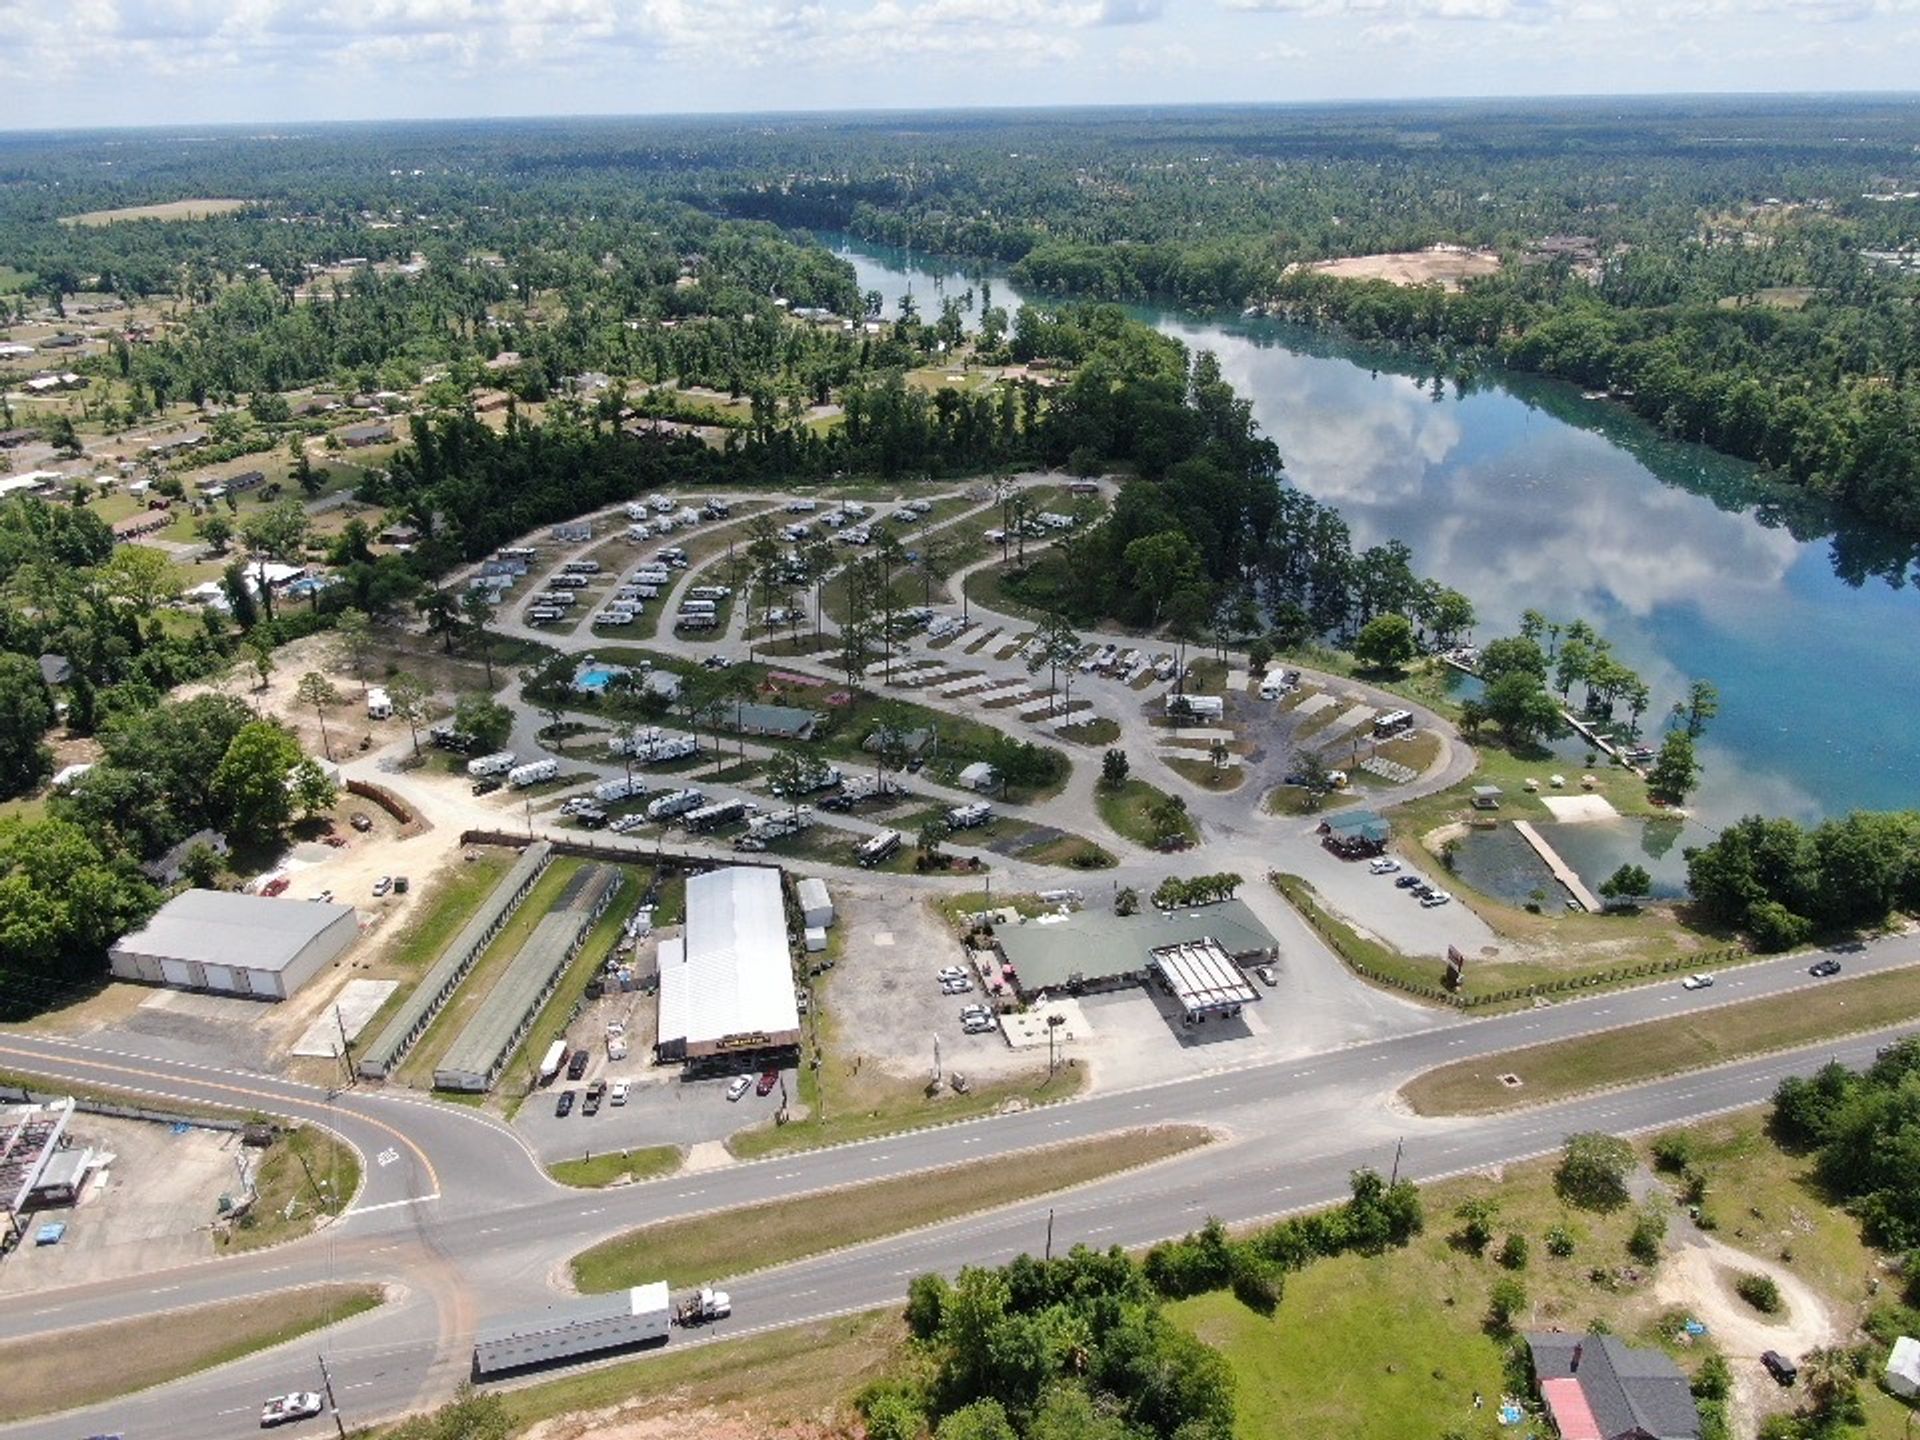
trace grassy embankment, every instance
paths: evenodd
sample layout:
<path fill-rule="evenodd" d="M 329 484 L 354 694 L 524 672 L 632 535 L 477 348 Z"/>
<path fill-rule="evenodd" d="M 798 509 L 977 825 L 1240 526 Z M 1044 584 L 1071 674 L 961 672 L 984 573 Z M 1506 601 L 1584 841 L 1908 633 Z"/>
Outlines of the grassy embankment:
<path fill-rule="evenodd" d="M 1016 1165 L 997 1161 L 956 1165 L 842 1188 L 827 1194 L 785 1199 L 643 1227 L 587 1250 L 572 1260 L 573 1281 L 582 1292 L 601 1293 L 662 1277 L 677 1287 L 762 1269 L 1047 1194 L 1190 1151 L 1210 1140 L 1207 1130 L 1192 1126 L 1167 1126 L 1102 1136 L 1022 1153 Z"/>
<path fill-rule="evenodd" d="M 266 1153 L 256 1177 L 257 1197 L 249 1212 L 237 1222 L 223 1242 L 225 1249 L 236 1252 L 264 1248 L 308 1233 L 322 1216 L 339 1216 L 358 1194 L 361 1178 L 360 1160 L 353 1149 L 327 1132 L 309 1125 L 287 1131 Z"/>
<path fill-rule="evenodd" d="M 1400 1092 L 1417 1113 L 1431 1115 L 1480 1114 L 1552 1101 L 1602 1087 L 1633 1083 L 1892 1025 L 1920 1016 L 1920 966 L 1805 988 L 1794 993 L 1722 1006 L 1700 1012 L 1461 1061 L 1424 1073 Z M 1521 1077 L 1520 1088 L 1507 1087 L 1496 1077 L 1509 1073 Z"/>
<path fill-rule="evenodd" d="M 13 1423 L 33 1416 L 103 1402 L 243 1358 L 356 1316 L 383 1302 L 379 1286 L 329 1285 L 286 1291 L 0 1343 L 0 1423 Z"/>

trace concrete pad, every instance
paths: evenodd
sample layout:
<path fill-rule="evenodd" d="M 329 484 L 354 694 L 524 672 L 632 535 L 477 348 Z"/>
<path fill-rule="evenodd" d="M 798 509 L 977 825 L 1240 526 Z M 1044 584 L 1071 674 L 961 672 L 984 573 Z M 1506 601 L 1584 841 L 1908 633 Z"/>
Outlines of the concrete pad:
<path fill-rule="evenodd" d="M 1322 691 L 1307 697 L 1294 710 L 1297 715 L 1312 716 L 1337 704 L 1336 697 Z"/>
<path fill-rule="evenodd" d="M 1216 739 L 1231 742 L 1237 738 L 1237 731 L 1228 728 L 1190 727 L 1177 727 L 1170 732 L 1176 741 L 1183 742 L 1193 741 L 1207 744 Z"/>
<path fill-rule="evenodd" d="M 1056 1028 L 1053 1043 L 1062 1047 L 1072 1042 L 1092 1040 L 1094 1031 L 1077 999 L 1063 997 L 1035 1005 L 1026 1012 L 1008 1014 L 1000 1017 L 1001 1030 L 1008 1046 L 1016 1050 L 1046 1050 L 1049 1045 L 1047 1016 L 1058 1014 L 1064 1022 Z"/>
<path fill-rule="evenodd" d="M 1203 764 L 1213 764 L 1212 752 L 1206 749 L 1196 749 L 1177 746 L 1165 745 L 1156 747 L 1156 754 L 1165 759 L 1185 760 Z M 1223 758 L 1225 768 L 1234 768 L 1244 763 L 1241 756 L 1230 751 Z"/>
<path fill-rule="evenodd" d="M 1605 797 L 1595 794 L 1581 794 L 1560 796 L 1540 796 L 1540 800 L 1559 821 L 1568 822 L 1602 821 L 1619 818 L 1619 812 Z"/>
<path fill-rule="evenodd" d="M 398 981 L 359 978 L 349 981 L 324 1011 L 316 1017 L 292 1048 L 293 1056 L 337 1059 L 341 1050 L 341 1031 L 343 1027 L 349 1040 L 356 1039 L 368 1023 L 398 987 Z"/>
<path fill-rule="evenodd" d="M 702 1141 L 689 1147 L 680 1173 L 689 1174 L 706 1172 L 726 1168 L 736 1163 L 724 1141 Z"/>
<path fill-rule="evenodd" d="M 1234 668 L 1228 670 L 1225 681 L 1226 690 L 1244 692 L 1249 688 L 1249 672 L 1243 669 Z"/>
<path fill-rule="evenodd" d="M 939 686 L 938 693 L 944 696 L 956 697 L 999 685 L 1001 681 L 982 675 L 975 675 L 964 679 Z"/>
<path fill-rule="evenodd" d="M 1355 705 L 1344 711 L 1322 732 L 1322 738 L 1351 731 L 1371 719 L 1378 713 L 1373 707 L 1363 704 Z"/>

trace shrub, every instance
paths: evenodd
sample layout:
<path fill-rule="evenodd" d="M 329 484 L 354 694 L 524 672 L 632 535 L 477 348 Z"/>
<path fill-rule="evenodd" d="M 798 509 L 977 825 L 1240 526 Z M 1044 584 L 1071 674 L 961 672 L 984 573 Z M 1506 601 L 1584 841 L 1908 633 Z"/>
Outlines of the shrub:
<path fill-rule="evenodd" d="M 1659 1208 L 1650 1205 L 1642 1208 L 1636 1217 L 1627 1242 L 1628 1253 L 1634 1258 L 1646 1265 L 1656 1264 L 1660 1258 L 1668 1223 L 1666 1214 Z"/>
<path fill-rule="evenodd" d="M 1489 1300 L 1488 1319 L 1491 1328 L 1500 1333 L 1510 1332 L 1514 1327 L 1515 1318 L 1526 1308 L 1527 1300 L 1525 1289 L 1517 1279 L 1507 1275 L 1494 1284 Z"/>
<path fill-rule="evenodd" d="M 1724 1400 L 1731 1393 L 1732 1379 L 1731 1370 L 1724 1356 L 1714 1350 L 1705 1356 L 1692 1382 L 1692 1392 L 1698 1398 L 1705 1400 Z"/>
<path fill-rule="evenodd" d="M 1251 1246 L 1235 1245 L 1232 1250 L 1230 1262 L 1232 1292 L 1239 1301 L 1258 1314 L 1269 1315 L 1274 1313 L 1284 1293 L 1284 1274 L 1281 1268 Z"/>
<path fill-rule="evenodd" d="M 1517 1271 L 1526 1268 L 1529 1256 L 1529 1246 L 1526 1237 L 1518 1232 L 1513 1232 L 1508 1234 L 1498 1256 L 1499 1263 L 1508 1270 Z"/>
<path fill-rule="evenodd" d="M 906 1319 L 910 1330 L 916 1339 L 929 1340 L 939 1332 L 951 1288 L 945 1277 L 934 1273 L 918 1275 L 909 1286 Z"/>
<path fill-rule="evenodd" d="M 1477 1256 L 1484 1254 L 1493 1237 L 1493 1223 L 1498 1213 L 1498 1202 L 1482 1198 L 1464 1202 L 1455 1210 L 1455 1216 L 1463 1222 L 1453 1237 L 1461 1248 Z"/>
<path fill-rule="evenodd" d="M 1651 1151 L 1655 1167 L 1663 1172 L 1677 1175 L 1687 1170 L 1692 1163 L 1694 1148 L 1692 1137 L 1682 1132 L 1673 1132 L 1659 1136 L 1652 1144 Z"/>
<path fill-rule="evenodd" d="M 1574 1235 L 1568 1227 L 1556 1223 L 1545 1232 L 1545 1245 L 1548 1253 L 1555 1258 L 1567 1258 L 1574 1253 L 1576 1243 Z"/>
<path fill-rule="evenodd" d="M 1771 1315 L 1779 1313 L 1784 1304 L 1777 1284 L 1771 1276 L 1756 1272 L 1746 1272 L 1737 1277 L 1734 1283 L 1734 1292 L 1755 1309 L 1764 1314 Z"/>

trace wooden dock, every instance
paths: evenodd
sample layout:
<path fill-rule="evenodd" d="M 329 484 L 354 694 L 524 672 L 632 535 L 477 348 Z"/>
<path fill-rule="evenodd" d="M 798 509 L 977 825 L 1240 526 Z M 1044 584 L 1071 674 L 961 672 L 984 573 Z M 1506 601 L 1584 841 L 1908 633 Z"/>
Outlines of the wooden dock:
<path fill-rule="evenodd" d="M 1603 902 L 1588 890 L 1581 879 L 1529 822 L 1516 819 L 1514 827 L 1546 864 L 1558 882 L 1562 884 L 1577 903 L 1590 913 L 1599 913 L 1605 909 Z"/>

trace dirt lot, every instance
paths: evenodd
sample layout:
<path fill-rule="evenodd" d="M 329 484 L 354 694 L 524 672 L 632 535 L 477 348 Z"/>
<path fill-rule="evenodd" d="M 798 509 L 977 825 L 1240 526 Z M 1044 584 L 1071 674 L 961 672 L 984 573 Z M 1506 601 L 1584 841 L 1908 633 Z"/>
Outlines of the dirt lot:
<path fill-rule="evenodd" d="M 1498 273 L 1501 267 L 1499 257 L 1487 253 L 1455 250 L 1424 250 L 1351 257 L 1315 263 L 1310 269 L 1344 279 L 1377 279 L 1404 286 L 1438 283 L 1448 289 L 1457 289 L 1464 280 Z"/>
<path fill-rule="evenodd" d="M 237 1134 L 193 1128 L 177 1134 L 167 1125 L 80 1114 L 70 1126 L 77 1145 L 89 1145 L 114 1157 L 106 1169 L 91 1182 L 77 1207 L 44 1211 L 30 1221 L 28 1241 L 0 1264 L 0 1295 L 35 1292 L 201 1260 L 215 1254 L 210 1229 L 219 1196 L 241 1192 L 235 1157 L 241 1152 Z M 42 1220 L 65 1220 L 69 1229 L 59 1245 L 41 1248 L 31 1244 L 31 1230 Z"/>
<path fill-rule="evenodd" d="M 162 203 L 88 212 L 68 217 L 62 217 L 62 223 L 74 225 L 99 226 L 115 222 L 150 219 L 163 221 L 200 219 L 234 212 L 243 208 L 246 202 L 238 199 L 210 198 L 195 198 Z"/>
<path fill-rule="evenodd" d="M 829 881 L 843 946 L 826 992 L 847 1061 L 873 1062 L 901 1078 L 924 1078 L 932 1063 L 932 1036 L 938 1034 L 944 1064 L 982 1078 L 1032 1070 L 1035 1057 L 1010 1050 L 998 1033 L 963 1035 L 958 1019 L 961 1006 L 982 1001 L 980 989 L 956 997 L 941 993 L 935 976 L 939 967 L 964 961 L 956 936 L 925 902 L 902 904 L 899 892 L 870 883 L 841 879 Z"/>

